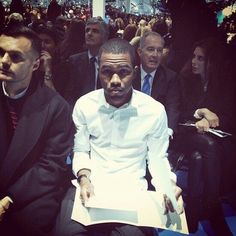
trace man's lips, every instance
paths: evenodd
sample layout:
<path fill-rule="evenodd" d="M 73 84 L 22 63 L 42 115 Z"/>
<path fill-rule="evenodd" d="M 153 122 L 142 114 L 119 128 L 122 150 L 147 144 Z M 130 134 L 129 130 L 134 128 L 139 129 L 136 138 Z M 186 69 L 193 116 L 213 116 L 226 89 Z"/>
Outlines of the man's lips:
<path fill-rule="evenodd" d="M 154 64 L 158 64 L 158 61 L 154 60 L 150 60 L 149 63 Z"/>
<path fill-rule="evenodd" d="M 109 92 L 112 93 L 119 93 L 123 91 L 122 89 L 116 88 L 113 88 L 109 89 Z"/>
<path fill-rule="evenodd" d="M 0 68 L 0 73 L 8 76 L 14 74 L 10 71 L 6 70 Z"/>

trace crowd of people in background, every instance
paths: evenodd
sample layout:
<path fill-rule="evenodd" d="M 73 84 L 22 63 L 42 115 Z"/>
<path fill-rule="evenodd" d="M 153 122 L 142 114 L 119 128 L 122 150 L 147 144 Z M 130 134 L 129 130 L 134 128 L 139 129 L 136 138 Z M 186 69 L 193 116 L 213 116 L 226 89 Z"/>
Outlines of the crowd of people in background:
<path fill-rule="evenodd" d="M 234 179 L 236 163 L 234 147 L 236 130 L 235 121 L 236 111 L 234 102 L 236 89 L 234 80 L 236 73 L 236 53 L 236 13 L 233 14 L 218 25 L 215 11 L 207 5 L 205 1 L 184 0 L 180 1 L 169 0 L 167 4 L 168 12 L 158 15 L 135 15 L 121 12 L 107 4 L 104 20 L 100 17 L 92 17 L 92 10 L 86 5 L 59 5 L 56 0 L 51 0 L 48 7 L 24 5 L 21 0 L 12 0 L 9 6 L 4 7 L 0 0 L 0 35 L 8 30 L 25 26 L 38 35 L 41 41 L 41 49 L 38 63 L 38 58 L 34 58 L 37 69 L 32 70 L 41 83 L 57 93 L 67 101 L 68 107 L 62 102 L 65 111 L 71 114 L 77 100 L 87 93 L 105 86 L 101 84 L 99 75 L 107 76 L 99 71 L 100 56 L 98 51 L 107 40 L 118 38 L 130 43 L 135 52 L 135 60 L 130 64 L 135 66 L 133 88 L 147 94 L 163 104 L 167 114 L 168 124 L 168 132 L 170 144 L 168 150 L 170 162 L 173 170 L 177 168 L 179 157 L 184 155 L 188 161 L 188 185 L 186 214 L 190 232 L 195 232 L 204 210 L 215 231 L 216 235 L 231 235 L 221 209 L 221 197 L 227 194 L 229 203 L 236 204 L 232 200 L 232 190 L 236 187 Z M 222 138 L 210 135 L 205 135 L 209 129 L 217 128 L 230 133 L 230 137 Z M 181 124 L 194 124 L 195 128 L 178 125 Z M 73 133 L 69 123 L 67 135 Z M 67 143 L 67 155 L 68 154 L 72 144 Z M 81 177 L 88 177 L 86 172 L 82 172 Z M 124 43 L 114 40 L 124 47 Z M 60 110 L 60 115 L 64 119 L 69 119 L 63 116 Z M 51 93 L 46 90 L 45 94 Z"/>

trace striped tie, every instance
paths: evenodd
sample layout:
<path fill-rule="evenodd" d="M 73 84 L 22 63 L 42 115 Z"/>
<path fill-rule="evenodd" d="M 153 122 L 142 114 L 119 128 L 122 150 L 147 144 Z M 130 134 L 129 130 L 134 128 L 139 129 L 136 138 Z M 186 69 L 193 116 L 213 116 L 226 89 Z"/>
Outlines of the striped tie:
<path fill-rule="evenodd" d="M 149 78 L 150 80 L 151 76 L 150 74 L 146 74 L 146 76 L 144 78 L 144 82 L 141 90 L 142 92 L 147 94 L 148 95 L 152 94 L 150 92 L 151 90 Z"/>

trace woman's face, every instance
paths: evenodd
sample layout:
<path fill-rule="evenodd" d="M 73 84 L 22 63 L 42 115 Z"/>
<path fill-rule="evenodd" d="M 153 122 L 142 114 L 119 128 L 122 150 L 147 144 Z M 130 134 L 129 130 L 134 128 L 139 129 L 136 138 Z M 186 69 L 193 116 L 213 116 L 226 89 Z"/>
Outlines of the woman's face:
<path fill-rule="evenodd" d="M 52 57 L 54 55 L 56 47 L 56 44 L 52 37 L 51 37 L 47 34 L 43 33 L 39 33 L 39 36 L 42 41 L 42 50 L 44 50 L 50 53 Z"/>
<path fill-rule="evenodd" d="M 200 47 L 196 47 L 193 53 L 192 62 L 192 70 L 193 74 L 197 74 L 201 76 L 202 77 L 204 77 L 205 73 L 205 56 L 202 48 Z"/>

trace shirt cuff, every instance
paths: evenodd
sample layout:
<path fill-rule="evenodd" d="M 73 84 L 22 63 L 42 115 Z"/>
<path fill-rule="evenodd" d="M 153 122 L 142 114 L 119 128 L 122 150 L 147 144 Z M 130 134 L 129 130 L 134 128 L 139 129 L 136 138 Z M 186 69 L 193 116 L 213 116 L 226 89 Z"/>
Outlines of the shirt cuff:
<path fill-rule="evenodd" d="M 173 138 L 173 130 L 170 128 L 168 128 L 168 134 L 171 138 L 172 140 Z"/>
<path fill-rule="evenodd" d="M 73 172 L 77 179 L 77 176 L 78 178 L 77 173 L 82 169 L 89 169 L 90 171 L 91 167 L 91 162 L 90 158 L 89 153 L 85 152 L 75 152 L 73 157 L 72 164 L 72 168 Z"/>

